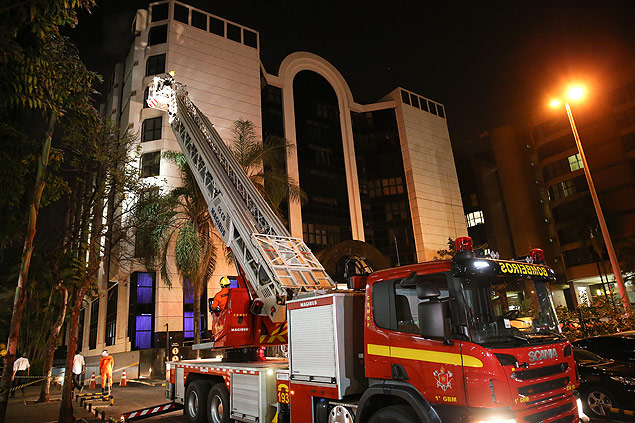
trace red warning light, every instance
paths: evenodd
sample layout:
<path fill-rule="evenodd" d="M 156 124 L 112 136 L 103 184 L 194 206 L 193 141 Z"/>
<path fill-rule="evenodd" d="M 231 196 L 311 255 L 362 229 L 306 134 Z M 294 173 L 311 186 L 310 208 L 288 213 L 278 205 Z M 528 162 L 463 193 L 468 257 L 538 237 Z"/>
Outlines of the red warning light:
<path fill-rule="evenodd" d="M 472 239 L 469 237 L 457 237 L 455 241 L 456 247 L 456 252 L 466 251 L 469 252 L 473 251 L 473 246 Z"/>

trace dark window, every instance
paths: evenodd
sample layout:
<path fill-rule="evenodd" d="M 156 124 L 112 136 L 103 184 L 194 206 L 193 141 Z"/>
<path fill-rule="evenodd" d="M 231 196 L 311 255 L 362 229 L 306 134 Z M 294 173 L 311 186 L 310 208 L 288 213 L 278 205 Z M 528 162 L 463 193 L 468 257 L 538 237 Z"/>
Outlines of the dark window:
<path fill-rule="evenodd" d="M 428 103 L 426 99 L 424 98 L 420 98 L 420 105 L 421 109 L 427 112 L 429 111 L 428 107 Z"/>
<path fill-rule="evenodd" d="M 430 101 L 429 102 L 429 112 L 436 115 L 437 114 L 436 105 L 436 104 Z"/>
<path fill-rule="evenodd" d="M 259 47 L 257 45 L 257 34 L 254 32 L 244 28 L 243 32 L 244 44 L 251 47 L 255 48 Z"/>
<path fill-rule="evenodd" d="M 162 134 L 162 117 L 160 116 L 155 118 L 150 118 L 143 121 L 142 128 L 142 142 L 150 141 L 160 139 Z"/>
<path fill-rule="evenodd" d="M 635 132 L 631 132 L 621 137 L 624 145 L 624 147 L 627 152 L 631 151 L 635 151 Z"/>
<path fill-rule="evenodd" d="M 131 275 L 128 332 L 133 350 L 152 348 L 153 342 L 154 325 L 155 291 L 155 273 L 135 272 Z"/>
<path fill-rule="evenodd" d="M 82 350 L 83 348 L 84 329 L 85 327 L 85 317 L 86 309 L 82 308 L 80 311 L 78 327 L 77 342 L 77 349 Z"/>
<path fill-rule="evenodd" d="M 165 68 L 166 56 L 164 53 L 159 55 L 151 56 L 147 59 L 146 66 L 146 76 L 156 75 L 165 72 Z"/>
<path fill-rule="evenodd" d="M 159 26 L 156 26 L 150 29 L 148 36 L 148 46 L 162 44 L 167 42 L 167 25 L 163 25 Z"/>
<path fill-rule="evenodd" d="M 106 324 L 105 331 L 105 342 L 106 346 L 110 346 L 115 344 L 116 340 L 116 331 L 117 311 L 118 289 L 118 284 L 114 284 L 108 291 L 107 304 Z"/>
<path fill-rule="evenodd" d="M 417 96 L 413 94 L 411 94 L 411 105 L 414 107 L 419 108 L 419 100 Z"/>
<path fill-rule="evenodd" d="M 227 38 L 234 41 L 239 42 L 241 42 L 241 28 L 228 22 L 227 25 Z"/>
<path fill-rule="evenodd" d="M 89 333 L 89 349 L 96 349 L 97 333 L 98 328 L 99 306 L 99 298 L 91 302 L 90 320 Z"/>
<path fill-rule="evenodd" d="M 576 146 L 572 133 L 568 133 L 563 136 L 538 147 L 537 150 L 537 154 L 540 161 L 542 161 L 549 157 L 553 156 L 560 153 L 576 148 Z"/>
<path fill-rule="evenodd" d="M 147 102 L 149 94 L 149 87 L 146 87 L 144 91 L 143 102 L 143 108 L 149 108 L 149 106 Z"/>
<path fill-rule="evenodd" d="M 224 21 L 211 16 L 210 15 L 209 22 L 209 32 L 213 33 L 217 35 L 222 36 L 224 37 L 225 33 L 225 23 Z"/>
<path fill-rule="evenodd" d="M 590 247 L 583 247 L 563 252 L 563 256 L 565 263 L 566 267 L 570 267 L 583 265 L 593 263 L 596 261 L 596 257 L 592 248 Z"/>
<path fill-rule="evenodd" d="M 613 106 L 617 106 L 625 103 L 635 99 L 635 81 L 625 86 L 619 88 L 609 93 L 609 101 Z"/>
<path fill-rule="evenodd" d="M 174 4 L 174 20 L 187 24 L 188 24 L 189 14 L 189 8 L 186 7 L 178 4 Z"/>
<path fill-rule="evenodd" d="M 152 13 L 151 22 L 155 22 L 163 20 L 168 19 L 168 8 L 169 4 L 167 2 L 162 4 L 152 6 L 151 13 Z"/>
<path fill-rule="evenodd" d="M 569 123 L 566 117 L 563 117 L 555 119 L 549 120 L 540 124 L 535 126 L 532 130 L 533 135 L 535 140 L 539 140 L 547 136 L 560 131 L 567 127 Z"/>
<path fill-rule="evenodd" d="M 142 155 L 141 160 L 142 170 L 141 168 L 142 177 L 158 176 L 160 173 L 160 152 L 158 151 L 156 152 L 146 153 Z"/>
<path fill-rule="evenodd" d="M 615 117 L 618 128 L 624 128 L 635 124 L 635 107 L 633 107 L 620 112 L 615 114 Z"/>
<path fill-rule="evenodd" d="M 588 190 L 588 186 L 586 180 L 584 176 L 579 176 L 574 178 L 560 182 L 549 187 L 547 191 L 550 201 L 554 201 L 569 197 L 578 193 L 583 192 Z"/>
<path fill-rule="evenodd" d="M 410 96 L 407 92 L 402 90 L 401 93 L 401 95 L 403 103 L 410 105 Z"/>
<path fill-rule="evenodd" d="M 204 14 L 195 10 L 192 10 L 192 26 L 203 30 L 207 30 L 207 15 Z"/>
<path fill-rule="evenodd" d="M 375 324 L 379 327 L 389 329 L 391 328 L 391 322 L 390 295 L 394 281 L 384 281 L 382 282 L 376 282 L 373 286 L 373 313 Z"/>
<path fill-rule="evenodd" d="M 445 115 L 444 106 L 439 104 L 437 107 L 438 115 L 441 117 L 445 117 Z"/>

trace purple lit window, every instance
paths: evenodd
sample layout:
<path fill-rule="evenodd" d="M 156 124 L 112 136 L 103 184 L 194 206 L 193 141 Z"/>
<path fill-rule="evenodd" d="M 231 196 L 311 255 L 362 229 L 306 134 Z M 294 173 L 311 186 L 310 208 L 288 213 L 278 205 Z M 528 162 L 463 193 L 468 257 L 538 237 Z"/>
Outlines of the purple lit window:
<path fill-rule="evenodd" d="M 193 304 L 193 291 L 189 283 L 189 279 L 185 279 L 184 282 L 184 304 Z"/>
<path fill-rule="evenodd" d="M 192 311 L 184 311 L 184 338 L 194 338 L 194 312 Z"/>
<path fill-rule="evenodd" d="M 151 304 L 153 300 L 153 279 L 151 274 L 142 272 L 138 272 L 137 289 L 137 304 Z"/>
<path fill-rule="evenodd" d="M 152 334 L 152 314 L 142 314 L 136 316 L 136 326 L 135 347 L 138 349 L 144 349 L 151 348 Z"/>

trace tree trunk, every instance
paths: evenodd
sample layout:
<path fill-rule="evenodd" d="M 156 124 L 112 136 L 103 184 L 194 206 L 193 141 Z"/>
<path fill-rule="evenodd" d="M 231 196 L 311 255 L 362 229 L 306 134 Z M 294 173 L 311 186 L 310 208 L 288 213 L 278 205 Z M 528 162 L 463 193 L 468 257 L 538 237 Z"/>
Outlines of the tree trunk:
<path fill-rule="evenodd" d="M 28 274 L 33 248 L 33 241 L 36 231 L 36 225 L 40 202 L 45 183 L 45 177 L 49 159 L 53 132 L 57 118 L 55 112 L 50 113 L 49 124 L 42 147 L 41 155 L 38 160 L 38 168 L 31 203 L 29 209 L 29 219 L 25 237 L 20 271 L 16 290 L 8 340 L 3 372 L 0 387 L 0 423 L 4 423 L 8 398 L 8 392 L 11 382 L 11 376 L 16 355 L 18 341 L 23 310 L 26 298 L 26 287 Z"/>
<path fill-rule="evenodd" d="M 200 305 L 200 294 L 201 288 L 200 284 L 196 284 L 192 287 L 193 289 L 193 293 L 194 325 L 194 343 L 199 345 L 200 341 Z M 195 358 L 200 358 L 200 350 L 195 350 Z"/>
<path fill-rule="evenodd" d="M 37 402 L 49 402 L 50 398 L 50 387 L 52 368 L 56 343 L 57 340 L 66 315 L 66 308 L 68 297 L 68 291 L 61 283 L 55 288 L 60 291 L 62 298 L 61 307 L 58 318 L 51 331 L 46 351 L 46 354 L 43 365 L 43 372 L 47 377 L 42 384 L 40 396 Z"/>

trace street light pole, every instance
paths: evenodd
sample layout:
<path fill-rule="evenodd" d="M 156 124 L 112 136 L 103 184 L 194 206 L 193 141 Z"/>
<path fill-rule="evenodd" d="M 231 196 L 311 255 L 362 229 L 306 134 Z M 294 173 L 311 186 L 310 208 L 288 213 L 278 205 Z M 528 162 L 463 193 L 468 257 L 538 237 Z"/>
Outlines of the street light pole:
<path fill-rule="evenodd" d="M 593 203 L 603 237 L 607 250 L 614 275 L 626 313 L 631 314 L 631 305 L 621 273 L 620 267 L 606 223 L 591 175 L 580 139 L 568 101 L 564 101 L 567 113 L 578 151 L 581 157 L 584 172 L 591 195 Z"/>

